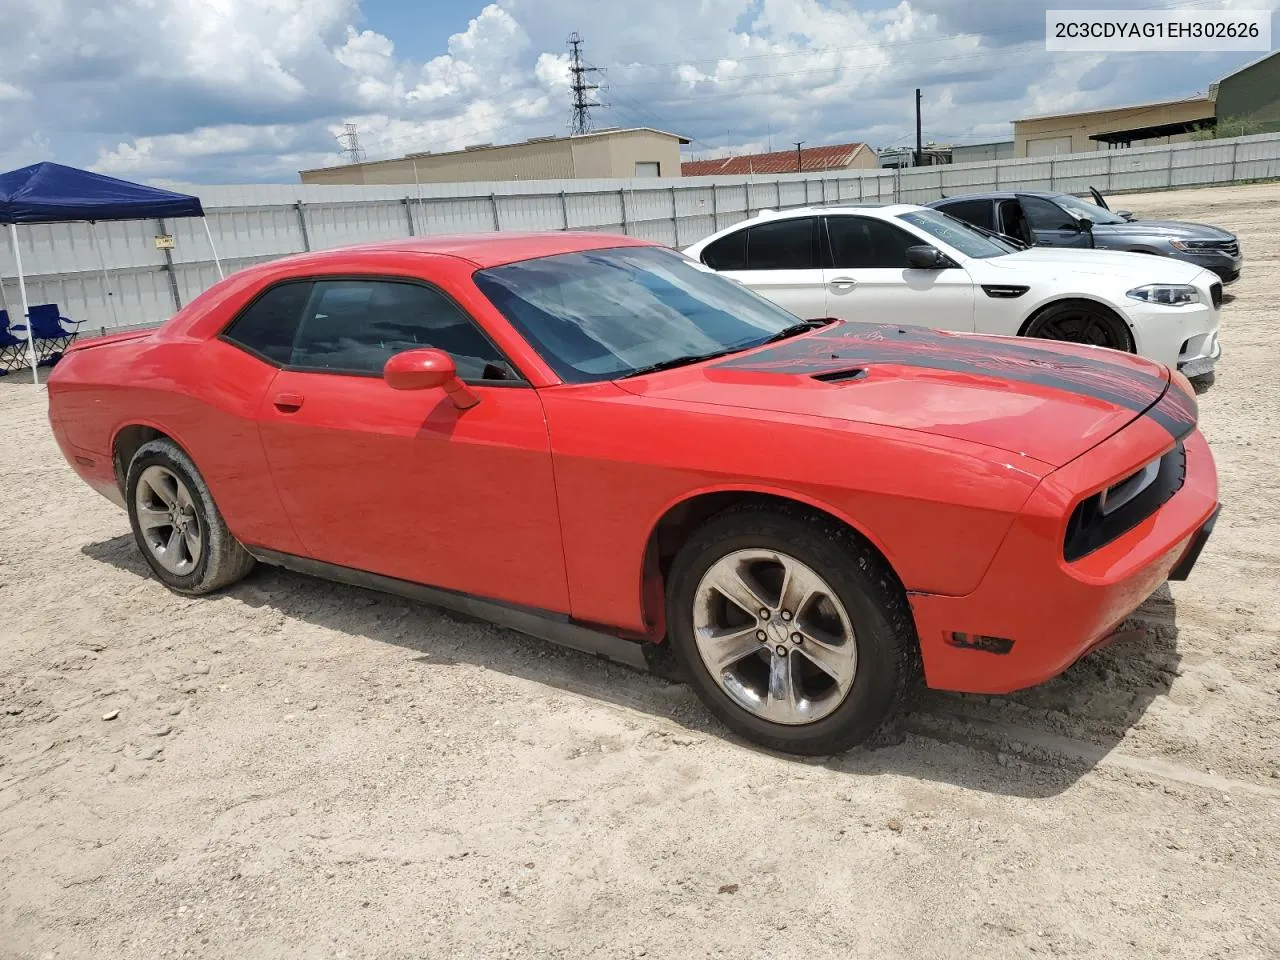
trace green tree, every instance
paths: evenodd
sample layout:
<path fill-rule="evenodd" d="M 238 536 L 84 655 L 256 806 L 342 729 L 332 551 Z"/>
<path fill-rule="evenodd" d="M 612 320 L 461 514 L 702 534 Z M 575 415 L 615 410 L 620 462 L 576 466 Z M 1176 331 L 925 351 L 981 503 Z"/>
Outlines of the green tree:
<path fill-rule="evenodd" d="M 1215 126 L 1205 127 L 1195 131 L 1190 136 L 1191 140 L 1209 140 L 1228 137 L 1246 136 L 1268 132 L 1267 125 L 1260 121 L 1245 117 L 1225 117 L 1218 120 Z"/>

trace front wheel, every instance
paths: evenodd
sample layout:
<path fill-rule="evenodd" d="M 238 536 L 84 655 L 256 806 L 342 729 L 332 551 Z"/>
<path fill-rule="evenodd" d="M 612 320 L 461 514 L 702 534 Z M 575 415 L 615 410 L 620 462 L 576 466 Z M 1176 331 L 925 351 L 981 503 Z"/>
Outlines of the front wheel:
<path fill-rule="evenodd" d="M 893 715 L 920 671 L 918 645 L 904 591 L 884 560 L 856 534 L 834 521 L 786 508 L 753 507 L 730 511 L 709 520 L 680 551 L 670 573 L 668 595 L 668 631 L 674 652 L 696 692 L 720 721 L 747 739 L 772 749 L 814 756 L 837 753 L 871 738 Z"/>
<path fill-rule="evenodd" d="M 1029 337 L 1098 346 L 1133 353 L 1136 349 L 1132 335 L 1123 321 L 1113 313 L 1100 305 L 1087 301 L 1064 301 L 1046 306 L 1028 325 L 1025 335 Z"/>

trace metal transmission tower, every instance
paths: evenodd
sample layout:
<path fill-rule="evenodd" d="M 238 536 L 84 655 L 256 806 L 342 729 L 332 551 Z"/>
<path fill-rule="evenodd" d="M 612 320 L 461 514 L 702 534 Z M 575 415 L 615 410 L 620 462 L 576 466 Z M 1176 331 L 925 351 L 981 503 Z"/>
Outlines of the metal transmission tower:
<path fill-rule="evenodd" d="M 592 107 L 601 106 L 598 102 L 588 99 L 590 92 L 599 89 L 599 85 L 587 82 L 587 74 L 602 72 L 600 68 L 584 66 L 580 48 L 583 42 L 578 32 L 573 32 L 568 39 L 571 55 L 570 69 L 571 75 L 571 94 L 573 114 L 570 124 L 570 134 L 583 134 L 588 132 L 594 127 L 588 110 Z"/>
<path fill-rule="evenodd" d="M 346 159 L 346 163 L 360 163 L 365 161 L 366 155 L 359 141 L 356 123 L 347 123 L 343 125 L 346 132 L 338 137 L 342 147 L 341 153 Z"/>

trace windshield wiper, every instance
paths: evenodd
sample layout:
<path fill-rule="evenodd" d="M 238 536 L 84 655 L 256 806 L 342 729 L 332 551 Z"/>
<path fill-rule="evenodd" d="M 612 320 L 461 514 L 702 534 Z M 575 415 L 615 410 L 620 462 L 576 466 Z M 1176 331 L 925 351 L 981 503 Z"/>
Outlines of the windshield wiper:
<path fill-rule="evenodd" d="M 741 351 L 745 347 L 732 347 L 708 353 L 675 357 L 633 370 L 622 375 L 619 379 L 624 379 L 675 368 L 717 358 Z"/>
<path fill-rule="evenodd" d="M 989 238 L 1013 247 L 1017 250 L 1022 250 L 1029 249 L 1028 245 L 1019 239 L 1007 234 L 1003 234 L 965 221 L 960 221 L 971 229 Z"/>
<path fill-rule="evenodd" d="M 826 326 L 835 321 L 830 318 L 810 319 L 787 327 L 752 346 L 761 346 L 793 337 L 806 332 Z"/>

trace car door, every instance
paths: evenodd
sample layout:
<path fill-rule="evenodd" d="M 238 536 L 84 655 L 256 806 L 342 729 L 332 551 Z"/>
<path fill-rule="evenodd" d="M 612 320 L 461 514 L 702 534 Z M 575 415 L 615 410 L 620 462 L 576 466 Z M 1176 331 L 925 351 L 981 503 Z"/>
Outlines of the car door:
<path fill-rule="evenodd" d="M 1092 234 L 1083 230 L 1074 216 L 1049 199 L 1027 195 L 1019 195 L 1017 199 L 1038 245 L 1068 247 L 1093 247 Z"/>
<path fill-rule="evenodd" d="M 819 217 L 788 217 L 756 224 L 723 237 L 703 250 L 702 260 L 707 266 L 740 282 L 802 319 L 816 319 L 827 317 L 827 301 L 819 250 Z"/>
<path fill-rule="evenodd" d="M 995 221 L 994 208 L 994 200 L 987 198 L 971 198 L 950 200 L 944 203 L 937 204 L 936 208 L 951 216 L 977 226 L 994 231 L 999 231 Z"/>
<path fill-rule="evenodd" d="M 907 248 L 929 243 L 904 229 L 877 218 L 849 215 L 834 215 L 824 218 L 829 247 L 829 267 L 824 270 L 829 314 L 842 320 L 881 323 L 900 323 L 967 332 L 974 330 L 974 286 L 966 270 L 959 266 L 928 270 L 909 267 L 906 258 Z"/>
<path fill-rule="evenodd" d="M 559 612 L 569 609 L 547 427 L 540 399 L 469 316 L 440 289 L 411 278 L 351 277 L 309 279 L 301 310 L 270 347 L 281 368 L 266 395 L 258 421 L 267 460 L 285 510 L 309 556 L 320 561 L 456 591 Z M 392 354 L 417 347 L 435 347 L 447 351 L 479 403 L 462 411 L 443 389 L 393 390 L 380 375 L 385 362 Z M 226 336 L 253 341 L 253 332 L 232 326 Z M 247 342 L 247 348 L 265 353 L 259 344 Z"/>

